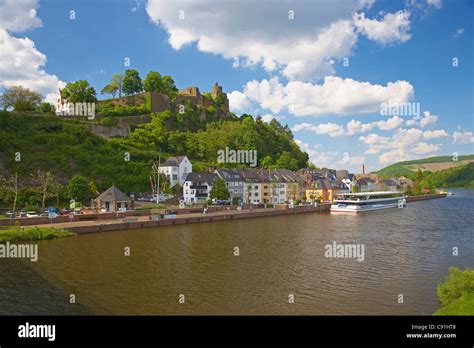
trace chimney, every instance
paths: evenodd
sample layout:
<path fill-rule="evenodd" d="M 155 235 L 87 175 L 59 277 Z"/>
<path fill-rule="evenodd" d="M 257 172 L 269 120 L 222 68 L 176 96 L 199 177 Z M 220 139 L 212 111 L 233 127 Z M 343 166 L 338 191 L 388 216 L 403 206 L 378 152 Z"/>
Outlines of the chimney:
<path fill-rule="evenodd" d="M 362 168 L 362 174 L 365 175 L 365 166 L 363 163 Z"/>

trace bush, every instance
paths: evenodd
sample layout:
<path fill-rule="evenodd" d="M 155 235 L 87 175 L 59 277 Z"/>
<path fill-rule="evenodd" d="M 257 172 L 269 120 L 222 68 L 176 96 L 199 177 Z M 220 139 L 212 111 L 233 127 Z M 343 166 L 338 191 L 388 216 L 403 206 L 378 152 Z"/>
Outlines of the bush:
<path fill-rule="evenodd" d="M 136 106 L 118 105 L 114 105 L 108 102 L 103 102 L 98 105 L 97 109 L 97 113 L 103 116 L 126 116 L 143 115 L 148 114 L 152 111 L 145 105 Z"/>
<path fill-rule="evenodd" d="M 138 208 L 135 209 L 138 210 L 143 210 L 160 209 L 165 209 L 166 207 L 166 206 L 162 204 L 151 203 L 142 206 Z"/>
<path fill-rule="evenodd" d="M 66 230 L 62 231 L 54 228 L 48 227 L 25 227 L 23 231 L 21 230 L 20 226 L 13 226 L 15 227 L 1 228 L 0 231 L 0 243 L 20 241 L 40 240 L 49 239 L 53 239 L 61 237 L 71 236 L 75 234 Z"/>
<path fill-rule="evenodd" d="M 109 126 L 117 126 L 118 122 L 116 118 L 110 117 L 107 117 L 99 119 L 97 123 L 102 125 Z"/>
<path fill-rule="evenodd" d="M 437 290 L 438 297 L 442 306 L 434 315 L 474 315 L 474 269 L 466 269 L 463 271 L 456 267 L 452 267 L 450 270 L 450 275 L 446 279 L 445 283 L 438 285 Z"/>

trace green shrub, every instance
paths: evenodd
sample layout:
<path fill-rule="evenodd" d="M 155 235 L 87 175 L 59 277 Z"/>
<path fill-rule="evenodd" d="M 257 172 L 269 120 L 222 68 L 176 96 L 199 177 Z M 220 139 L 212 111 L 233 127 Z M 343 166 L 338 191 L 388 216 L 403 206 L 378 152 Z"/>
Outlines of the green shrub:
<path fill-rule="evenodd" d="M 22 241 L 40 240 L 49 239 L 53 239 L 61 237 L 71 236 L 75 234 L 67 230 L 62 231 L 51 227 L 25 227 L 23 231 L 20 226 L 11 226 L 13 227 L 1 228 L 0 231 L 0 243 Z"/>
<path fill-rule="evenodd" d="M 143 115 L 148 114 L 152 111 L 146 106 L 146 100 L 144 105 L 136 106 L 118 105 L 114 105 L 109 102 L 104 102 L 99 104 L 97 108 L 97 113 L 103 116 L 126 116 Z"/>
<path fill-rule="evenodd" d="M 111 117 L 107 117 L 99 119 L 97 123 L 102 125 L 109 126 L 117 126 L 118 122 L 117 118 Z"/>
<path fill-rule="evenodd" d="M 474 269 L 466 269 L 463 271 L 456 267 L 452 267 L 450 270 L 450 275 L 446 277 L 446 281 L 442 284 L 438 285 L 437 290 L 438 298 L 442 306 L 434 315 L 474 315 Z"/>

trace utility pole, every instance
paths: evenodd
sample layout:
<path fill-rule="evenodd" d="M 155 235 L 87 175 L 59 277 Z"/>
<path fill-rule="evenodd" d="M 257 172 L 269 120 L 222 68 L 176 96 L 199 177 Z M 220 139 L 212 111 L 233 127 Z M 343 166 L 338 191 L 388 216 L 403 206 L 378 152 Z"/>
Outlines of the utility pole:
<path fill-rule="evenodd" d="M 157 173 L 158 178 L 157 179 L 157 194 L 156 203 L 159 204 L 160 184 L 160 175 L 159 177 L 160 172 L 159 172 L 161 156 L 161 151 L 159 147 L 159 159 Z"/>

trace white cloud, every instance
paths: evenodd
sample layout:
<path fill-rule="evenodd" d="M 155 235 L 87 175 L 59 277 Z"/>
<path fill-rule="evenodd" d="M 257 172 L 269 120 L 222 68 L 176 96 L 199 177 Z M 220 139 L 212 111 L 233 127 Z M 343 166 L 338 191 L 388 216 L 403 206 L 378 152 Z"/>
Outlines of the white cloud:
<path fill-rule="evenodd" d="M 50 102 L 54 102 L 58 88 L 62 88 L 64 84 L 57 76 L 46 73 L 42 67 L 46 64 L 46 56 L 37 50 L 33 41 L 27 38 L 17 38 L 9 34 L 6 30 L 0 29 L 0 84 L 6 87 L 21 85 L 42 94 Z"/>
<path fill-rule="evenodd" d="M 38 7 L 38 0 L 0 0 L 0 28 L 15 32 L 19 32 L 39 27 L 43 24 L 37 16 L 36 8 Z"/>
<path fill-rule="evenodd" d="M 375 122 L 374 123 L 379 129 L 384 130 L 392 130 L 397 128 L 402 125 L 404 121 L 401 117 L 397 116 L 393 116 L 393 117 L 386 120 L 383 120 Z"/>
<path fill-rule="evenodd" d="M 448 136 L 448 133 L 444 130 L 432 130 L 434 131 L 429 130 L 423 132 L 423 137 L 428 140 L 431 139 L 446 137 Z"/>
<path fill-rule="evenodd" d="M 47 59 L 45 55 L 37 50 L 33 41 L 26 37 L 20 38 L 14 36 L 8 31 L 21 31 L 41 26 L 41 20 L 36 17 L 36 13 L 37 1 L 10 1 L 0 0 L 0 85 L 7 87 L 21 85 L 40 93 L 50 102 L 54 102 L 58 88 L 64 87 L 64 83 L 57 78 L 57 76 L 48 74 L 43 68 L 46 63 Z"/>
<path fill-rule="evenodd" d="M 472 132 L 470 131 L 459 132 L 455 131 L 452 136 L 453 138 L 453 144 L 470 144 L 474 143 L 474 136 Z"/>
<path fill-rule="evenodd" d="M 333 137 L 336 136 L 340 136 L 344 135 L 344 128 L 341 126 L 337 124 L 333 123 L 328 123 L 316 125 L 310 125 L 306 123 L 302 123 L 304 124 L 294 126 L 295 131 L 299 130 L 298 126 L 302 127 L 304 126 L 308 130 L 310 130 L 317 134 L 325 134 L 329 135 Z"/>
<path fill-rule="evenodd" d="M 249 112 L 249 107 L 250 109 L 251 104 L 249 100 L 245 95 L 245 94 L 239 91 L 234 91 L 230 93 L 226 93 L 229 100 L 229 105 L 230 111 L 237 113 L 244 113 Z"/>
<path fill-rule="evenodd" d="M 401 42 L 403 43 L 407 41 L 411 38 L 411 34 L 409 33 L 410 25 L 409 17 L 411 13 L 405 10 L 394 13 L 387 13 L 379 20 L 366 18 L 364 13 L 360 13 L 354 14 L 353 20 L 357 31 L 365 35 L 370 39 L 384 45 L 396 42 Z"/>
<path fill-rule="evenodd" d="M 357 42 L 357 35 L 353 23 L 353 14 L 370 6 L 374 0 L 348 0 L 335 2 L 331 0 L 309 1 L 299 1 L 281 0 L 277 2 L 267 1 L 256 1 L 251 3 L 251 8 L 242 5 L 241 1 L 223 1 L 217 7 L 214 0 L 190 1 L 171 1 L 149 0 L 146 10 L 151 20 L 165 29 L 169 34 L 169 43 L 176 50 L 195 42 L 198 49 L 203 52 L 221 55 L 228 59 L 239 58 L 243 66 L 260 64 L 268 71 L 280 70 L 283 75 L 291 80 L 298 79 L 308 80 L 318 78 L 333 73 L 334 60 L 340 59 L 350 55 Z"/>
<path fill-rule="evenodd" d="M 456 38 L 463 34 L 464 30 L 464 28 L 458 28 L 453 36 L 454 37 Z"/>
<path fill-rule="evenodd" d="M 285 118 L 284 116 L 280 116 L 272 114 L 263 114 L 265 115 L 261 115 L 262 121 L 268 123 L 269 123 L 274 119 L 275 119 L 280 122 Z"/>
<path fill-rule="evenodd" d="M 333 151 L 316 151 L 321 146 L 319 145 L 310 146 L 309 144 L 296 139 L 295 141 L 302 151 L 308 152 L 309 160 L 318 167 L 322 168 L 324 167 L 334 169 L 346 169 L 353 172 L 359 170 L 361 166 L 365 161 L 365 156 L 357 155 L 353 155 L 349 152 Z"/>
<path fill-rule="evenodd" d="M 442 0 L 426 0 L 427 4 L 434 7 L 438 9 L 442 7 Z"/>
<path fill-rule="evenodd" d="M 435 125 L 439 117 L 437 115 L 433 115 L 428 111 L 424 111 L 422 117 L 420 118 L 415 118 L 405 121 L 406 126 L 419 126 L 422 128 L 424 128 L 429 125 Z"/>
<path fill-rule="evenodd" d="M 385 120 L 377 121 L 370 123 L 363 123 L 360 121 L 352 119 L 344 126 L 333 123 L 319 124 L 318 125 L 307 123 L 295 124 L 291 130 L 294 132 L 305 130 L 311 131 L 318 135 L 322 134 L 326 134 L 332 137 L 341 136 L 351 136 L 359 133 L 363 133 L 371 130 L 375 128 L 378 128 L 382 130 L 392 130 L 399 127 L 404 123 L 403 119 L 398 116 L 393 116 L 392 118 Z"/>
<path fill-rule="evenodd" d="M 423 116 L 421 120 L 420 121 L 420 126 L 423 128 L 429 125 L 434 124 L 437 122 L 438 118 L 438 116 L 434 115 L 430 115 L 432 114 L 428 111 L 424 111 L 426 112 L 423 112 Z"/>
<path fill-rule="evenodd" d="M 252 101 L 259 103 L 262 108 L 271 110 L 274 114 L 288 108 L 288 112 L 296 116 L 307 116 L 361 114 L 365 113 L 380 112 L 380 104 L 390 101 L 397 103 L 405 103 L 412 99 L 414 95 L 413 85 L 406 81 L 388 82 L 386 86 L 361 82 L 348 78 L 344 79 L 336 76 L 326 76 L 322 84 L 315 84 L 298 81 L 291 81 L 285 86 L 275 77 L 269 80 L 265 79 L 261 81 L 253 80 L 246 83 L 243 93 Z"/>
<path fill-rule="evenodd" d="M 392 162 L 415 159 L 430 154 L 434 154 L 441 148 L 441 144 L 430 144 L 425 142 L 425 140 L 447 136 L 447 134 L 444 130 L 428 131 L 423 131 L 415 128 L 407 129 L 402 128 L 397 130 L 392 137 L 382 137 L 376 134 L 371 134 L 367 136 L 362 136 L 358 139 L 364 144 L 368 145 L 368 149 L 364 154 L 378 154 L 386 149 L 388 151 L 380 155 L 378 159 L 380 163 L 385 164 Z"/>

